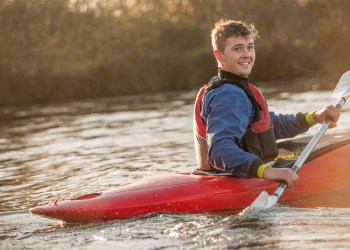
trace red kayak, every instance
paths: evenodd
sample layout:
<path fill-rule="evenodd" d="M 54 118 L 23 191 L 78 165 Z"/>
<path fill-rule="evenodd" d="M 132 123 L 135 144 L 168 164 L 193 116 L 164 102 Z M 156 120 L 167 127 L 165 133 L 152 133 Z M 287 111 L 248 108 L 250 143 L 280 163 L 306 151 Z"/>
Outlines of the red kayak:
<path fill-rule="evenodd" d="M 100 193 L 90 194 L 79 197 L 53 201 L 45 206 L 40 206 L 30 209 L 30 213 L 68 222 L 94 222 L 124 219 L 132 217 L 162 212 L 173 213 L 194 213 L 213 212 L 213 213 L 242 210 L 250 205 L 263 190 L 271 194 L 275 190 L 279 183 L 255 178 L 248 179 L 229 176 L 215 176 L 195 175 L 188 173 L 167 173 L 143 178 L 120 186 L 112 190 Z M 300 178 L 294 189 L 287 189 L 280 199 L 280 203 L 295 206 L 311 207 L 316 206 L 350 206 L 350 183 L 349 179 L 350 175 L 349 167 L 350 157 L 350 142 L 349 135 L 332 135 L 324 137 L 311 155 L 308 161 L 298 173 Z M 297 140 L 279 143 L 280 152 L 285 155 L 294 152 L 300 152 L 305 146 L 310 138 L 305 138 Z"/>

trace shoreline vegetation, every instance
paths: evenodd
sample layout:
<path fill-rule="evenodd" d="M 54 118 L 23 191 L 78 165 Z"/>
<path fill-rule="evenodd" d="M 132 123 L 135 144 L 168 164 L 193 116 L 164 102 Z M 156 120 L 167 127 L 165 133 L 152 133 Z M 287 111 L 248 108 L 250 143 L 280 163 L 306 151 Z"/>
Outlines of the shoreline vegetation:
<path fill-rule="evenodd" d="M 262 37 L 256 41 L 257 62 L 251 79 L 255 81 L 288 84 L 288 79 L 334 76 L 335 81 L 344 72 L 350 69 L 350 13 L 350 1 L 344 0 L 230 0 L 203 1 L 197 0 L 102 0 L 98 1 L 80 0 L 1 0 L 0 7 L 0 107 L 18 106 L 37 104 L 43 105 L 53 103 L 103 97 L 183 90 L 190 90 L 198 88 L 216 74 L 216 63 L 212 54 L 209 34 L 214 22 L 221 18 L 228 18 L 244 20 L 248 23 L 254 23 Z"/>

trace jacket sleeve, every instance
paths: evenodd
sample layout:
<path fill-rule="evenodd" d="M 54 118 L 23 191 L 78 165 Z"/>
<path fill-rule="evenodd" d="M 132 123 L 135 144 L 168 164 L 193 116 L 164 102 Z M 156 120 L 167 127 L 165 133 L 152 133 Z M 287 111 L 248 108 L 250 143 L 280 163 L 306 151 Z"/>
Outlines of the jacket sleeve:
<path fill-rule="evenodd" d="M 257 168 L 263 163 L 260 158 L 248 152 L 243 151 L 239 146 L 240 142 L 246 131 L 246 128 L 253 118 L 254 112 L 251 102 L 243 91 L 234 85 L 226 84 L 221 87 L 213 90 L 206 94 L 203 99 L 202 116 L 207 126 L 207 139 L 209 151 L 209 161 L 212 166 L 222 171 L 230 173 L 236 176 L 245 177 L 256 177 Z"/>
<path fill-rule="evenodd" d="M 302 113 L 297 113 L 296 115 L 286 114 L 280 114 L 276 115 L 274 112 L 270 112 L 270 116 L 272 121 L 274 125 L 274 130 L 276 139 L 290 138 L 302 133 L 307 132 L 310 126 L 311 125 L 308 125 L 305 119 L 305 115 Z"/>

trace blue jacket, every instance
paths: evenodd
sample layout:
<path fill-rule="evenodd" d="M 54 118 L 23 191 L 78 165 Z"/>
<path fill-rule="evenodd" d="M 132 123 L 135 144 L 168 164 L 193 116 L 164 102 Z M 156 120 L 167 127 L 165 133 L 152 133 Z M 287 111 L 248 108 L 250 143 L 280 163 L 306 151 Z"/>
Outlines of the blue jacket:
<path fill-rule="evenodd" d="M 209 161 L 212 166 L 223 171 L 228 172 L 236 176 L 249 177 L 249 169 L 252 164 L 259 157 L 243 150 L 238 146 L 245 133 L 247 128 L 254 118 L 254 107 L 249 99 L 242 89 L 232 84 L 225 84 L 222 86 L 206 92 L 203 98 L 201 115 L 207 128 L 207 140 L 209 151 Z M 276 139 L 288 138 L 293 137 L 308 130 L 301 125 L 297 116 L 301 114 L 293 115 L 277 115 L 273 112 L 270 112 L 271 119 L 274 124 Z"/>

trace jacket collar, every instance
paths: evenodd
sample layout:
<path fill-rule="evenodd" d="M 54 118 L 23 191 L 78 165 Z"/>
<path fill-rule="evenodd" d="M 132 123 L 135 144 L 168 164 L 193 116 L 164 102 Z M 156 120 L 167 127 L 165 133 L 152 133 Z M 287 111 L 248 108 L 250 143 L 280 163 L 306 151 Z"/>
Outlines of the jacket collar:
<path fill-rule="evenodd" d="M 219 68 L 218 72 L 218 76 L 223 79 L 228 79 L 242 83 L 247 84 L 248 84 L 248 78 L 241 77 L 234 74 L 230 72 L 223 70 Z"/>

